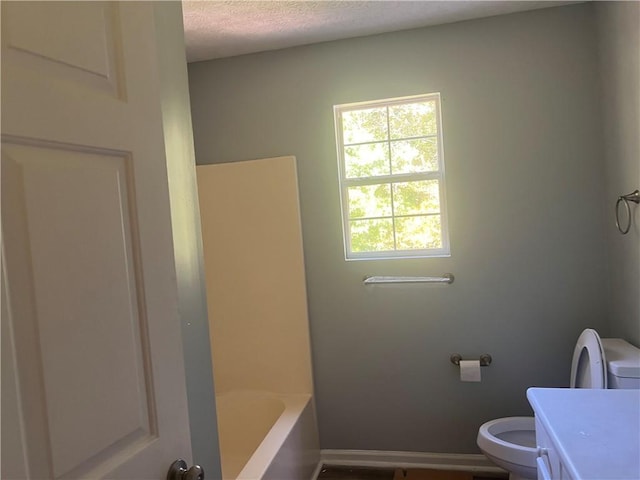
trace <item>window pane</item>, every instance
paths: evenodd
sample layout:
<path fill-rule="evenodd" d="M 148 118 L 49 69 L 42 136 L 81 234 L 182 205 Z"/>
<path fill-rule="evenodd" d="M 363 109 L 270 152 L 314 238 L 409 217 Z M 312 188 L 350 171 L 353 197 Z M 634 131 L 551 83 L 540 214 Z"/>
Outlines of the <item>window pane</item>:
<path fill-rule="evenodd" d="M 391 193 L 390 184 L 375 185 L 352 187 L 348 187 L 349 219 L 357 218 L 390 216 L 392 212 L 391 207 Z"/>
<path fill-rule="evenodd" d="M 345 259 L 371 259 L 416 256 L 449 255 L 448 232 L 443 230 L 446 224 L 446 205 L 440 201 L 444 186 L 444 159 L 442 155 L 442 127 L 440 123 L 440 97 L 438 93 L 417 96 L 378 100 L 367 103 L 338 104 L 334 108 L 336 125 L 338 129 L 337 140 L 343 220 L 345 224 Z"/>
<path fill-rule="evenodd" d="M 376 219 L 374 220 L 358 220 L 350 222 L 351 238 L 351 252 L 362 252 L 385 251 L 394 250 L 393 224 L 391 219 Z"/>
<path fill-rule="evenodd" d="M 396 218 L 395 222 L 396 228 L 396 237 L 397 249 L 401 250 L 408 249 L 421 249 L 442 248 L 442 235 L 440 215 L 430 215 L 428 216 L 406 217 Z"/>
<path fill-rule="evenodd" d="M 398 105 L 389 107 L 389 112 L 390 138 L 394 139 L 437 134 L 436 110 L 434 101 L 426 101 L 428 102 L 413 103 Z"/>
<path fill-rule="evenodd" d="M 387 130 L 386 106 L 377 108 L 349 111 L 342 113 L 342 118 L 343 138 L 344 144 L 350 144 L 384 140 L 388 139 Z"/>
<path fill-rule="evenodd" d="M 406 182 L 393 184 L 393 196 L 395 215 L 406 215 L 432 213 L 440 213 L 439 194 L 439 187 L 438 180 L 420 181 Z"/>
<path fill-rule="evenodd" d="M 430 138 L 411 140 L 397 141 L 391 142 L 391 165 L 393 174 L 421 172 L 435 171 L 439 171 L 438 160 L 437 141 L 435 137 Z"/>
<path fill-rule="evenodd" d="M 358 178 L 382 175 L 386 175 L 390 173 L 388 143 L 375 143 L 355 146 L 347 146 L 344 150 L 345 174 L 347 178 Z"/>

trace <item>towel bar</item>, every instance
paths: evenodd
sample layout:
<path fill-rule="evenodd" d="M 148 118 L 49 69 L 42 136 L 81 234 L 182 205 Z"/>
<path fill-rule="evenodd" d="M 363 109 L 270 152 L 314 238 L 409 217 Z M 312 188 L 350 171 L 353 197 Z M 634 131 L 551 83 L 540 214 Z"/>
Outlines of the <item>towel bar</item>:
<path fill-rule="evenodd" d="M 447 273 L 439 277 L 403 276 L 366 276 L 363 280 L 364 285 L 380 284 L 416 283 L 429 283 L 452 284 L 454 280 L 454 275 L 450 273 Z"/>

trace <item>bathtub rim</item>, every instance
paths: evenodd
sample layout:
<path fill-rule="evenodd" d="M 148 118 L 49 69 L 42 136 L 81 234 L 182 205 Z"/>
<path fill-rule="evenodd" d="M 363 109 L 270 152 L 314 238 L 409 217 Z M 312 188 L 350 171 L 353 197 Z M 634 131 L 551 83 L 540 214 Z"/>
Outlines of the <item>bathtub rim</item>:
<path fill-rule="evenodd" d="M 278 397 L 285 405 L 285 409 L 277 419 L 251 456 L 238 475 L 235 480 L 252 480 L 261 479 L 265 474 L 299 419 L 307 405 L 312 401 L 312 394 L 281 394 L 266 392 L 260 392 L 261 395 Z"/>

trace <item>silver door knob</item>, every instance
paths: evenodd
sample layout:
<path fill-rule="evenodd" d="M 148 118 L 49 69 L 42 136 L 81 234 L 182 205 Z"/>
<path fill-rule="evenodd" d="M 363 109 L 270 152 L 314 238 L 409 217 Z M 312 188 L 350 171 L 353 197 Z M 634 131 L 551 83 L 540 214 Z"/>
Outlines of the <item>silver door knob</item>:
<path fill-rule="evenodd" d="M 187 469 L 187 465 L 185 461 L 181 459 L 177 459 L 171 466 L 167 474 L 167 480 L 204 480 L 205 477 L 203 468 L 198 465 L 194 465 Z"/>

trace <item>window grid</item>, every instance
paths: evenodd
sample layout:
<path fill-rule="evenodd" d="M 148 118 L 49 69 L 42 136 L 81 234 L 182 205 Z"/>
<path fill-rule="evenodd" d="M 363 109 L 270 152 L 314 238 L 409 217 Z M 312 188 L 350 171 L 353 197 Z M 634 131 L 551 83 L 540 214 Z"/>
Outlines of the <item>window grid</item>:
<path fill-rule="evenodd" d="M 389 183 L 390 194 L 391 210 L 391 215 L 392 229 L 394 250 L 397 250 L 397 238 L 396 221 L 395 210 L 394 191 L 393 184 Z M 385 110 L 386 116 L 386 124 L 388 159 L 388 165 L 389 171 L 393 176 L 392 150 L 390 138 L 391 136 L 390 131 L 389 110 L 389 106 L 387 105 Z"/>
<path fill-rule="evenodd" d="M 439 94 L 431 94 L 388 101 L 368 102 L 357 104 L 341 105 L 334 107 L 338 148 L 345 248 L 346 259 L 354 259 L 449 256 L 449 248 L 444 190 L 444 169 Z M 392 138 L 390 106 L 418 104 L 433 101 L 436 133 Z M 414 172 L 394 173 L 394 158 L 392 146 L 397 142 L 405 142 L 435 137 L 436 143 L 435 157 L 437 169 Z M 344 143 L 344 135 L 343 114 L 352 111 L 364 111 L 384 107 L 386 128 L 385 140 L 377 139 L 359 142 Z M 433 180 L 437 183 L 438 212 L 421 210 L 413 213 L 396 214 L 396 184 Z M 398 248 L 398 219 L 439 217 L 440 239 L 440 247 L 410 248 L 403 250 Z M 388 174 L 382 175 L 358 176 L 347 177 L 347 168 L 345 157 L 347 147 L 381 144 L 386 143 L 387 157 L 386 161 Z M 378 220 L 390 220 L 393 244 L 393 250 L 353 251 L 352 245 L 353 237 L 352 229 L 354 222 L 375 221 Z M 386 185 L 389 189 L 390 215 L 373 215 L 365 211 L 362 216 L 352 217 L 349 193 L 351 187 Z M 422 228 L 430 228 L 427 223 Z"/>

